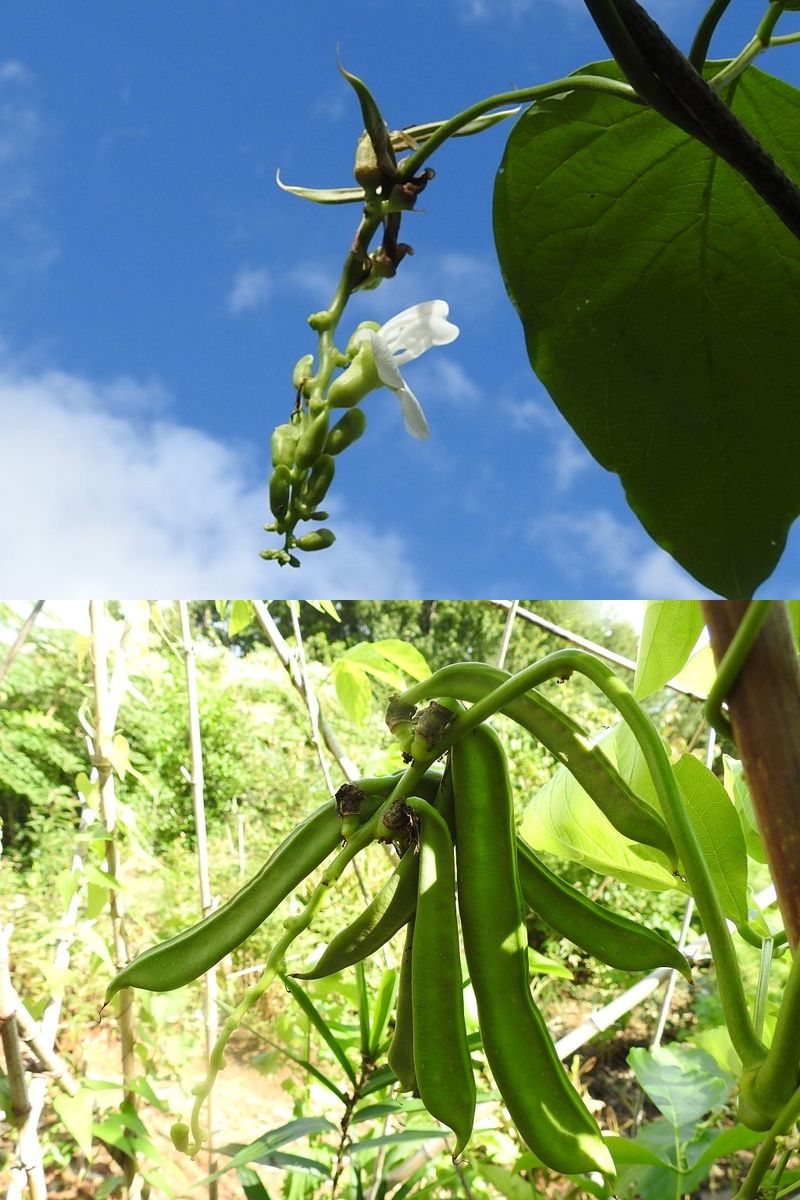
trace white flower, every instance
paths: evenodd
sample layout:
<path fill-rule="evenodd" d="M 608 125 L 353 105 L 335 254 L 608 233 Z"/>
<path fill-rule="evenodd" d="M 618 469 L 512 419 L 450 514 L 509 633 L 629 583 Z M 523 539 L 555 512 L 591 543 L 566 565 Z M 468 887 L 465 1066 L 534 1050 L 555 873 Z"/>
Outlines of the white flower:
<path fill-rule="evenodd" d="M 448 304 L 442 300 L 430 300 L 411 307 L 394 316 L 377 331 L 369 331 L 375 367 L 382 383 L 394 392 L 400 402 L 406 429 L 412 436 L 422 439 L 429 437 L 429 428 L 420 404 L 400 373 L 399 366 L 418 357 L 432 346 L 449 344 L 458 336 L 460 329 L 446 319 L 449 312 Z"/>

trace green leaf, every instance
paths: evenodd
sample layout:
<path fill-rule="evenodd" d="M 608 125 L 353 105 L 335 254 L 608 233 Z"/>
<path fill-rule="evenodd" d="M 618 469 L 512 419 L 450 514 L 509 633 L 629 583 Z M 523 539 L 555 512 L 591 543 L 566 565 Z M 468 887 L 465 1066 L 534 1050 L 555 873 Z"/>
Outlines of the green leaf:
<path fill-rule="evenodd" d="M 241 1185 L 247 1200 L 270 1200 L 269 1194 L 257 1172 L 253 1169 L 249 1167 L 244 1166 L 237 1169 L 237 1176 L 238 1180 Z"/>
<path fill-rule="evenodd" d="M 573 861 L 633 885 L 655 890 L 680 887 L 663 858 L 656 852 L 630 842 L 620 835 L 564 766 L 557 769 L 528 805 L 520 829 L 521 835 L 534 849 Z M 627 725 L 621 723 L 598 742 L 604 753 L 642 800 L 651 800 L 654 793 L 652 781 L 640 751 Z"/>
<path fill-rule="evenodd" d="M 763 864 L 767 864 L 767 857 L 757 822 L 748 785 L 741 762 L 727 755 L 723 755 L 723 772 L 724 785 L 734 804 L 740 823 L 748 855 L 756 861 Z"/>
<path fill-rule="evenodd" d="M 367 1139 L 351 1145 L 350 1150 L 351 1155 L 363 1153 L 384 1145 L 396 1145 L 411 1142 L 434 1140 L 438 1138 L 445 1139 L 452 1136 L 450 1129 L 434 1128 L 436 1129 L 419 1129 L 400 1131 Z"/>
<path fill-rule="evenodd" d="M 114 769 L 121 779 L 124 779 L 130 765 L 130 748 L 128 740 L 121 734 L 117 732 L 114 736 L 108 749 L 108 757 Z"/>
<path fill-rule="evenodd" d="M 688 661 L 703 628 L 704 620 L 699 603 L 695 601 L 648 601 L 639 647 L 633 691 L 639 701 L 650 695 L 679 674 Z"/>
<path fill-rule="evenodd" d="M 748 917 L 747 892 L 747 857 L 745 843 L 737 814 L 721 782 L 700 760 L 687 753 L 672 767 L 683 793 L 689 815 L 725 915 L 737 923 L 746 922 Z"/>
<path fill-rule="evenodd" d="M 360 724 L 366 720 L 372 708 L 372 690 L 365 669 L 360 664 L 340 658 L 333 666 L 332 675 L 338 700 L 351 723 Z"/>
<path fill-rule="evenodd" d="M 399 639 L 381 639 L 373 644 L 383 658 L 393 663 L 402 670 L 405 674 L 418 681 L 430 677 L 431 669 L 423 654 L 413 645 Z"/>
<path fill-rule="evenodd" d="M 628 1061 L 643 1089 L 672 1126 L 685 1130 L 692 1130 L 700 1119 L 713 1108 L 726 1100 L 732 1083 L 732 1078 L 720 1074 L 719 1067 L 712 1057 L 704 1051 L 683 1045 L 659 1046 L 653 1049 L 635 1048 L 629 1052 Z"/>
<path fill-rule="evenodd" d="M 254 615 L 253 605 L 251 601 L 247 600 L 235 600 L 231 602 L 231 610 L 228 625 L 228 636 L 232 638 L 247 628 L 252 623 Z"/>
<path fill-rule="evenodd" d="M 475 1164 L 477 1173 L 484 1179 L 498 1192 L 509 1200 L 534 1200 L 541 1195 L 530 1182 L 497 1165 L 482 1161 Z"/>
<path fill-rule="evenodd" d="M 528 947 L 528 954 L 529 972 L 536 974 L 547 975 L 557 978 L 569 980 L 574 979 L 573 973 L 563 964 L 538 952 L 534 948 Z"/>
<path fill-rule="evenodd" d="M 660 1158 L 645 1145 L 634 1139 L 613 1135 L 604 1137 L 604 1141 L 608 1148 L 617 1167 L 632 1164 L 639 1164 L 671 1167 L 668 1162 Z"/>
<path fill-rule="evenodd" d="M 282 974 L 280 978 L 309 1020 L 320 1034 L 354 1085 L 357 1083 L 357 1074 L 343 1047 L 322 1015 L 300 986 L 290 977 Z"/>
<path fill-rule="evenodd" d="M 365 642 L 361 642 L 350 648 L 341 656 L 343 660 L 358 664 L 367 672 L 374 677 L 394 688 L 401 689 L 405 687 L 406 681 L 405 675 L 381 653 L 376 644 Z"/>
<path fill-rule="evenodd" d="M 727 596 L 748 596 L 770 575 L 781 555 L 789 527 L 800 511 L 800 476 L 795 465 L 800 426 L 797 386 L 800 370 L 800 243 L 737 173 L 705 147 L 650 110 L 598 92 L 566 91 L 529 107 L 512 130 L 494 188 L 494 231 L 499 260 L 511 298 L 521 317 L 533 370 L 595 458 L 620 476 L 631 507 L 653 538 L 709 589 Z M 751 67 L 737 82 L 732 109 L 792 178 L 800 178 L 800 91 Z M 585 68 L 590 74 L 621 78 L 616 64 L 604 62 Z"/>
<path fill-rule="evenodd" d="M 108 872 L 101 869 L 92 863 L 88 862 L 85 865 L 85 871 L 87 880 L 91 883 L 106 890 L 120 890 L 121 885 L 117 878 Z"/>
<path fill-rule="evenodd" d="M 741 1125 L 722 1130 L 706 1147 L 694 1165 L 696 1169 L 707 1169 L 720 1159 L 725 1158 L 741 1150 L 755 1148 L 764 1138 L 764 1133 L 750 1130 Z"/>
<path fill-rule="evenodd" d="M 337 1127 L 324 1118 L 299 1118 L 266 1133 L 243 1147 L 240 1143 L 231 1143 L 220 1148 L 221 1153 L 231 1155 L 230 1161 L 222 1168 L 194 1184 L 195 1188 L 214 1181 L 232 1169 L 237 1169 L 252 1161 L 263 1162 L 268 1158 L 272 1165 L 285 1165 L 288 1159 L 292 1158 L 296 1164 L 306 1164 L 305 1168 L 293 1167 L 293 1169 L 314 1169 L 314 1172 L 325 1176 L 329 1174 L 320 1163 L 310 1160 L 274 1154 L 278 1147 L 315 1133 L 336 1131 Z"/>
<path fill-rule="evenodd" d="M 307 600 L 306 602 L 313 608 L 318 611 L 324 613 L 329 616 L 338 623 L 341 623 L 341 617 L 332 600 Z"/>
<path fill-rule="evenodd" d="M 56 1111 L 83 1154 L 90 1158 L 92 1149 L 93 1103 L 92 1091 L 80 1089 L 75 1095 L 57 1094 L 53 1097 L 53 1106 Z"/>
<path fill-rule="evenodd" d="M 387 1025 L 393 1009 L 397 990 L 398 978 L 398 971 L 394 968 L 388 968 L 383 971 L 375 999 L 372 1016 L 372 1024 L 369 1049 L 372 1057 L 376 1057 L 383 1040 Z"/>

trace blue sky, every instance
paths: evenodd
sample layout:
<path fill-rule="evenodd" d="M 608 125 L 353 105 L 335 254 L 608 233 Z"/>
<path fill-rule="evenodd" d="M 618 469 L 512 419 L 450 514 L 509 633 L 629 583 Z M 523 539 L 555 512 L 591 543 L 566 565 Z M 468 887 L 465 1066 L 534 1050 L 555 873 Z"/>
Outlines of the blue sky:
<path fill-rule="evenodd" d="M 368 432 L 340 461 L 329 507 L 338 542 L 294 571 L 261 561 L 257 551 L 276 542 L 265 532 L 269 433 L 292 407 L 291 370 L 297 358 L 315 348 L 305 317 L 327 303 L 355 225 L 356 209 L 317 207 L 279 192 L 273 179 L 318 186 L 349 185 L 360 119 L 353 95 L 336 69 L 336 55 L 372 86 L 392 127 L 446 117 L 489 93 L 555 78 L 606 54 L 580 0 L 461 0 L 276 4 L 264 0 L 34 1 L 4 6 L 0 66 L 0 405 L 3 425 L 0 509 L 1 595 L 492 596 L 526 594 L 585 597 L 696 596 L 701 591 L 645 534 L 627 508 L 617 479 L 593 463 L 530 371 L 519 324 L 500 282 L 491 235 L 491 192 L 507 129 L 449 143 L 432 161 L 438 175 L 402 228 L 417 253 L 402 264 L 397 279 L 354 301 L 342 329 L 436 296 L 447 300 L 461 336 L 404 371 L 429 416 L 433 436 L 423 444 L 405 435 L 398 407 L 387 390 L 367 398 Z M 685 47 L 706 4 L 691 0 L 652 0 L 651 10 Z M 752 33 L 758 7 L 735 0 L 716 47 L 720 56 L 738 51 Z M 798 594 L 800 535 L 795 533 L 767 592 Z M 773 51 L 760 65 L 800 84 L 800 48 Z"/>

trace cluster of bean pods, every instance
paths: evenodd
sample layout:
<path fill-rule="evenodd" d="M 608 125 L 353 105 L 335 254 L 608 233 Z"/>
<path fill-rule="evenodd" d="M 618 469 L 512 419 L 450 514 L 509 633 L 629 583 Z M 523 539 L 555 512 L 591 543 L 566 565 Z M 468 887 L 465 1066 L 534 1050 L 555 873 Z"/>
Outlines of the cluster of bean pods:
<path fill-rule="evenodd" d="M 479 664 L 461 664 L 436 674 L 446 700 L 419 712 L 410 705 L 391 705 L 386 720 L 412 765 L 409 771 L 348 785 L 293 830 L 261 869 L 234 897 L 199 923 L 136 957 L 108 986 L 106 1001 L 125 986 L 166 992 L 192 981 L 241 944 L 342 842 L 359 850 L 376 838 L 393 842 L 402 853 L 398 864 L 372 901 L 332 940 L 313 967 L 295 976 L 304 980 L 328 976 L 367 959 L 405 927 L 395 1024 L 387 1059 L 402 1089 L 418 1092 L 427 1110 L 455 1133 L 454 1156 L 462 1152 L 473 1132 L 476 1092 L 464 1017 L 461 942 L 475 998 L 485 1057 L 509 1113 L 523 1140 L 546 1165 L 559 1173 L 614 1172 L 613 1161 L 594 1120 L 567 1077 L 529 987 L 526 918 L 528 910 L 592 956 L 621 970 L 646 971 L 667 965 L 690 977 L 688 964 L 675 946 L 654 932 L 595 903 L 554 874 L 515 834 L 513 798 L 503 746 L 493 729 L 483 722 L 449 743 L 443 772 L 431 766 L 461 699 L 477 701 L 509 676 Z M 620 832 L 661 850 L 672 863 L 676 859 L 668 831 L 656 812 L 635 796 L 607 760 L 557 708 L 532 691 L 503 709 L 564 761 Z"/>

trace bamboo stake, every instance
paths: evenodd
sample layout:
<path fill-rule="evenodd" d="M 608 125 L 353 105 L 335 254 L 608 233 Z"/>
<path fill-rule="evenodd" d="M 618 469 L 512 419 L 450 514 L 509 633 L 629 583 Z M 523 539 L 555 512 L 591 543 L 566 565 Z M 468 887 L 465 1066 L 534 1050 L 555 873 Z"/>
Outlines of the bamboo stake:
<path fill-rule="evenodd" d="M 518 606 L 515 613 L 519 619 L 533 624 L 558 638 L 587 651 L 604 660 L 631 671 L 636 671 L 636 662 L 618 654 L 601 645 L 572 632 L 551 622 L 528 609 Z M 695 700 L 706 700 L 706 695 L 684 686 L 673 680 L 666 683 L 664 687 Z M 499 600 L 488 602 L 496 607 L 507 610 L 514 602 Z"/>
<path fill-rule="evenodd" d="M 124 685 L 123 647 L 119 648 L 114 665 L 114 674 L 109 681 L 108 660 L 107 619 L 104 602 L 91 601 L 89 605 L 93 655 L 95 706 L 95 722 L 93 740 L 93 765 L 97 773 L 101 818 L 108 835 L 106 842 L 106 862 L 108 873 L 118 879 L 119 863 L 115 785 L 111 757 L 114 727 Z M 118 1020 L 121 1044 L 123 1087 L 123 1102 L 136 1111 L 136 1094 L 134 1087 L 136 1075 L 135 1035 L 131 988 L 120 990 Z M 122 901 L 117 888 L 109 888 L 109 901 L 115 966 L 119 970 L 129 961 Z M 121 1159 L 129 1196 L 134 1200 L 141 1196 L 143 1181 L 138 1171 L 136 1155 L 124 1154 Z"/>
<path fill-rule="evenodd" d="M 13 1187 L 22 1195 L 22 1179 L 24 1178 L 30 1200 L 45 1200 L 47 1192 L 41 1149 L 37 1133 L 38 1117 L 30 1102 L 21 1047 L 21 1038 L 16 1013 L 15 993 L 11 982 L 9 960 L 9 941 L 14 927 L 10 924 L 0 929 L 0 1040 L 3 1046 L 11 1103 L 12 1118 L 17 1127 L 17 1157 L 19 1166 L 12 1168 Z"/>
<path fill-rule="evenodd" d="M 328 749 L 338 764 L 345 778 L 351 782 L 359 776 L 356 764 L 346 755 L 323 713 L 321 713 L 317 699 L 313 692 L 305 692 L 301 674 L 292 654 L 291 649 L 269 613 L 267 607 L 262 601 L 256 600 L 253 605 L 257 619 L 270 644 L 278 655 L 295 689 L 304 701 L 309 711 L 314 710 L 321 735 Z"/>
<path fill-rule="evenodd" d="M 204 802 L 204 777 L 195 649 L 190 627 L 187 602 L 177 601 L 186 673 L 189 734 L 191 757 L 191 781 L 195 828 L 200 898 L 203 916 L 209 915 L 213 907 L 209 878 L 208 848 Z M 216 968 L 212 967 L 204 976 L 204 1017 L 207 1058 L 211 1055 L 218 1033 L 218 994 Z M 209 1133 L 208 1174 L 213 1175 L 217 1168 L 217 1158 L 214 1146 L 219 1131 L 213 1088 L 206 1099 L 206 1115 Z M 208 1187 L 209 1200 L 216 1200 L 218 1189 L 217 1180 L 210 1180 Z"/>

